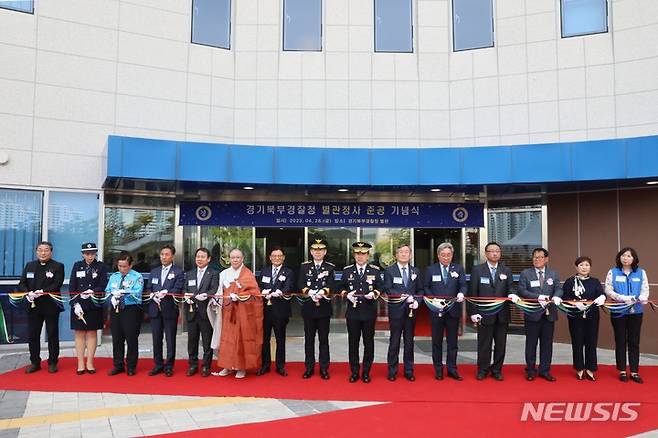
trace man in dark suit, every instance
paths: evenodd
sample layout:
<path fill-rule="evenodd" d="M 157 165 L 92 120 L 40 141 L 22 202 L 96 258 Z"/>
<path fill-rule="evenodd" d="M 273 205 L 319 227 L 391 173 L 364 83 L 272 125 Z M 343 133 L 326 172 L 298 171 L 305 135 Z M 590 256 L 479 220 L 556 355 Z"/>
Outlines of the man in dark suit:
<path fill-rule="evenodd" d="M 505 356 L 506 340 L 510 318 L 510 310 L 509 303 L 505 302 L 496 314 L 482 316 L 478 311 L 477 307 L 471 304 L 469 308 L 470 317 L 472 322 L 479 325 L 477 337 L 477 359 L 478 369 L 476 379 L 483 380 L 490 372 L 497 381 L 503 381 L 502 368 Z M 501 246 L 495 242 L 489 242 L 485 248 L 486 262 L 473 267 L 471 271 L 469 297 L 506 297 L 512 292 L 513 282 L 511 269 L 500 263 L 501 253 Z M 493 364 L 491 363 L 492 345 L 495 345 L 493 351 Z"/>
<path fill-rule="evenodd" d="M 396 248 L 396 263 L 384 269 L 384 292 L 393 300 L 401 300 L 397 302 L 388 301 L 388 313 L 390 328 L 390 337 L 387 357 L 388 369 L 387 379 L 391 381 L 396 380 L 399 364 L 400 338 L 404 337 L 403 357 L 404 377 L 410 381 L 415 381 L 414 368 L 414 336 L 416 317 L 413 311 L 419 307 L 418 301 L 422 293 L 423 286 L 419 269 L 410 265 L 411 255 L 411 247 L 405 243 Z"/>
<path fill-rule="evenodd" d="M 447 350 L 446 363 L 449 377 L 459 381 L 463 379 L 457 370 L 457 361 L 458 345 L 457 341 L 459 321 L 462 314 L 462 305 L 467 289 L 464 270 L 462 266 L 453 262 L 454 248 L 452 244 L 445 242 L 437 247 L 438 263 L 428 266 L 424 280 L 424 295 L 449 299 L 455 298 L 456 302 L 444 312 L 442 307 L 437 311 L 432 311 L 431 317 L 432 335 L 432 357 L 435 370 L 435 377 L 439 380 L 443 379 L 442 345 L 444 331 L 446 332 Z"/>
<path fill-rule="evenodd" d="M 148 283 L 147 290 L 150 299 L 147 310 L 150 320 L 152 332 L 154 368 L 149 372 L 149 376 L 154 376 L 164 371 L 165 375 L 170 378 L 173 374 L 173 369 L 175 358 L 177 323 L 179 312 L 178 305 L 171 294 L 181 294 L 184 284 L 184 274 L 183 269 L 173 264 L 175 249 L 172 245 L 164 245 L 160 250 L 160 257 L 161 265 L 150 272 L 150 279 Z M 163 335 L 166 339 L 167 351 L 167 358 L 163 361 Z"/>
<path fill-rule="evenodd" d="M 532 381 L 537 374 L 536 363 L 537 344 L 539 343 L 540 357 L 540 363 L 537 375 L 549 381 L 557 380 L 550 373 L 550 368 L 552 357 L 552 346 L 554 330 L 554 324 L 558 317 L 557 305 L 561 305 L 563 292 L 557 272 L 547 266 L 549 253 L 545 248 L 535 248 L 532 253 L 532 259 L 533 267 L 526 269 L 520 273 L 519 284 L 519 295 L 524 298 L 537 299 L 543 308 L 542 312 L 526 313 L 525 318 L 526 344 L 525 342 L 526 374 L 527 380 Z M 514 302 L 518 301 L 518 297 L 511 297 Z"/>
<path fill-rule="evenodd" d="M 374 358 L 374 343 L 375 323 L 377 316 L 377 299 L 383 289 L 383 283 L 379 267 L 368 263 L 371 245 L 365 242 L 356 242 L 352 245 L 355 263 L 344 268 L 340 287 L 341 295 L 347 299 L 346 316 L 346 321 L 348 333 L 349 359 L 351 374 L 349 381 L 354 384 L 359 378 L 359 370 L 360 366 L 359 353 L 360 339 L 363 335 L 364 352 L 363 357 L 362 379 L 365 384 L 371 382 L 370 371 Z"/>
<path fill-rule="evenodd" d="M 188 351 L 189 363 L 186 376 L 194 376 L 198 370 L 198 360 L 199 340 L 201 336 L 203 351 L 202 368 L 201 377 L 209 377 L 213 353 L 211 345 L 213 330 L 207 311 L 208 300 L 216 294 L 219 286 L 219 272 L 209 268 L 211 257 L 209 249 L 201 247 L 195 251 L 195 263 L 198 268 L 185 272 L 185 297 L 184 314 L 186 318 L 188 327 Z"/>
<path fill-rule="evenodd" d="M 256 375 L 261 375 L 270 372 L 271 360 L 271 332 L 274 331 L 276 342 L 276 352 L 275 361 L 277 373 L 283 376 L 288 376 L 285 367 L 285 355 L 286 327 L 291 316 L 291 306 L 290 301 L 295 285 L 293 270 L 284 266 L 285 255 L 282 249 L 277 247 L 272 249 L 269 256 L 271 265 L 264 268 L 259 279 L 259 285 L 264 298 L 263 344 L 262 351 L 262 366 Z"/>
<path fill-rule="evenodd" d="M 52 259 L 52 243 L 45 241 L 37 243 L 36 252 L 37 259 L 26 264 L 23 270 L 19 284 L 19 290 L 27 293 L 25 297 L 28 307 L 28 315 L 29 347 L 31 365 L 25 369 L 25 373 L 32 373 L 41 370 L 40 345 L 40 338 L 42 327 L 45 321 L 48 346 L 48 373 L 56 373 L 59 354 L 59 313 L 63 311 L 63 307 L 56 299 L 61 299 L 60 291 L 64 281 L 64 265 Z"/>
<path fill-rule="evenodd" d="M 329 379 L 328 367 L 330 362 L 329 343 L 329 337 L 330 319 L 332 315 L 332 307 L 329 294 L 334 284 L 334 275 L 335 265 L 324 260 L 327 253 L 327 242 L 323 239 L 313 239 L 309 249 L 313 260 L 302 263 L 298 277 L 298 289 L 310 298 L 302 305 L 301 313 L 304 321 L 305 343 L 305 371 L 302 378 L 308 379 L 314 374 L 315 358 L 315 336 L 317 332 L 319 343 L 319 356 L 320 374 L 323 379 Z"/>

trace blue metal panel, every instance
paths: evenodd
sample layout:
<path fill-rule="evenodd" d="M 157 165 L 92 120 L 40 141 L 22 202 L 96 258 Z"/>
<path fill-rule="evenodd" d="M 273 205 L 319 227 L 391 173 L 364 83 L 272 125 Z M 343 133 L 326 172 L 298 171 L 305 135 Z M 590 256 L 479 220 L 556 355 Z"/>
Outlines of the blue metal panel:
<path fill-rule="evenodd" d="M 523 145 L 510 147 L 511 155 L 511 180 L 518 182 L 529 182 L 567 181 L 571 179 L 571 173 L 570 148 L 568 144 L 538 144 L 534 145 Z"/>
<path fill-rule="evenodd" d="M 357 148 L 344 149 L 338 148 L 332 148 L 323 150 L 323 160 L 324 176 L 323 183 L 329 185 L 370 185 L 370 167 L 371 157 L 369 149 Z"/>
<path fill-rule="evenodd" d="M 462 183 L 462 165 L 461 149 L 457 148 L 429 148 L 425 149 L 421 148 L 418 154 L 418 181 L 420 185 L 458 185 Z"/>
<path fill-rule="evenodd" d="M 418 149 L 404 148 L 406 149 L 377 149 L 371 150 L 371 162 L 370 166 L 371 182 L 372 185 L 417 185 L 419 181 L 418 168 Z"/>
<path fill-rule="evenodd" d="M 572 152 L 573 180 L 579 181 L 600 180 L 626 178 L 626 149 L 624 140 L 604 140 L 602 141 L 592 141 L 575 143 L 571 144 Z"/>
<path fill-rule="evenodd" d="M 108 158 L 107 167 L 107 176 L 112 177 L 123 177 L 122 160 L 122 152 L 123 144 L 122 146 L 123 137 L 112 136 L 108 136 L 108 150 L 107 154 Z"/>
<path fill-rule="evenodd" d="M 631 139 L 633 140 L 626 142 L 627 146 L 627 173 L 626 177 L 631 178 L 653 177 L 658 176 L 657 168 L 658 166 L 658 136 Z"/>
<path fill-rule="evenodd" d="M 462 148 L 463 170 L 463 178 L 462 182 L 470 184 L 505 183 L 512 180 L 511 157 L 510 146 L 500 146 L 498 147 L 472 147 Z"/>
<path fill-rule="evenodd" d="M 177 165 L 177 144 L 173 141 L 124 137 L 122 143 L 122 150 L 121 165 L 123 177 L 134 178 L 154 179 L 173 180 L 177 179 L 176 169 Z"/>
<path fill-rule="evenodd" d="M 184 181 L 215 182 L 224 182 L 228 180 L 229 171 L 228 146 L 224 144 L 198 143 L 179 142 L 178 145 L 178 176 L 179 180 Z"/>
<path fill-rule="evenodd" d="M 230 145 L 229 162 L 229 177 L 231 182 L 240 183 L 268 184 L 273 182 L 273 175 L 274 148 L 265 146 L 254 146 Z"/>
<path fill-rule="evenodd" d="M 323 180 L 323 165 L 324 149 L 320 148 L 294 147 L 275 147 L 274 172 L 274 183 L 281 184 L 321 184 Z"/>

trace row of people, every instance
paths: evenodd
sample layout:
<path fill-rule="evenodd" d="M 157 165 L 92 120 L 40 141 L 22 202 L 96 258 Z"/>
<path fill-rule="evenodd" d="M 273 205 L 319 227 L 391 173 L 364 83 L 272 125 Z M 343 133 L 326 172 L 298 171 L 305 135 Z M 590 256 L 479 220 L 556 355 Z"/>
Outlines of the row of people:
<path fill-rule="evenodd" d="M 173 263 L 175 248 L 166 244 L 160 251 L 161 266 L 153 270 L 145 287 L 142 275 L 132 270 L 132 257 L 124 252 L 117 260 L 118 271 L 108 278 L 105 265 L 96 260 L 97 247 L 90 242 L 82 246 L 83 259 L 72 268 L 70 290 L 81 292 L 71 296 L 71 326 L 75 331 L 78 374 L 96 372 L 93 363 L 97 331 L 103 323 L 100 295 L 107 291 L 112 306 L 110 321 L 113 343 L 114 367 L 110 374 L 135 374 L 143 292 L 149 294 L 146 306 L 152 328 L 154 368 L 148 374 L 172 376 L 179 306 L 173 296 L 184 293 L 183 311 L 188 324 L 188 377 L 198 373 L 198 344 L 201 339 L 203 349 L 201 376 L 209 376 L 214 348 L 219 347 L 220 375 L 245 376 L 247 369 L 257 369 L 259 375 L 271 371 L 270 339 L 273 330 L 276 339 L 275 370 L 285 377 L 285 329 L 291 315 L 290 301 L 294 290 L 305 294 L 301 310 L 305 335 L 305 378 L 311 378 L 315 369 L 315 337 L 319 340 L 319 369 L 321 377 L 328 380 L 330 359 L 328 336 L 332 309 L 329 293 L 340 293 L 346 301 L 346 320 L 349 346 L 350 380 L 369 382 L 374 353 L 374 336 L 378 296 L 387 295 L 390 335 L 387 359 L 389 380 L 396 380 L 401 339 L 403 343 L 404 378 L 414 381 L 414 331 L 420 296 L 455 297 L 451 306 L 431 308 L 432 356 L 436 379 L 443 379 L 443 336 L 447 339 L 446 375 L 457 380 L 463 380 L 457 369 L 457 335 L 464 297 L 501 297 L 516 302 L 522 297 L 536 299 L 544 310 L 525 314 L 527 380 L 538 376 L 554 382 L 550 371 L 554 325 L 562 298 L 575 302 L 582 316 L 568 318 L 577 378 L 595 380 L 599 309 L 608 297 L 616 302 L 639 302 L 611 319 L 615 333 L 617 367 L 622 381 L 626 381 L 626 351 L 630 365 L 630 378 L 639 383 L 639 343 L 643 303 L 647 303 L 649 290 L 646 273 L 638 266 L 638 254 L 631 248 L 623 248 L 616 257 L 616 265 L 606 276 L 605 291 L 598 280 L 589 276 L 591 258 L 579 257 L 575 262 L 577 274 L 561 285 L 558 274 L 548 267 L 548 251 L 539 247 L 532 252 L 533 267 L 522 271 L 515 294 L 511 270 L 500 262 L 501 247 L 493 241 L 485 247 L 486 262 L 473 267 L 469 289 L 462 266 L 453 262 L 454 247 L 446 242 L 437 247 L 438 262 L 428 267 L 424 275 L 410 264 L 411 248 L 405 244 L 396 249 L 396 263 L 383 270 L 368 263 L 371 245 L 357 241 L 353 246 L 355 263 L 344 268 L 341 281 L 334 280 L 335 265 L 325 261 L 327 242 L 319 238 L 310 244 L 311 260 L 302 264 L 295 282 L 293 271 L 284 265 L 285 255 L 279 247 L 270 252 L 270 263 L 257 280 L 244 264 L 240 250 L 231 251 L 231 267 L 219 273 L 207 267 L 211 260 L 209 250 L 200 247 L 195 254 L 196 269 L 185 272 Z M 59 349 L 57 321 L 62 308 L 53 295 L 42 296 L 41 291 L 59 292 L 64 278 L 63 266 L 52 259 L 52 245 L 42 241 L 37 247 L 37 260 L 26 265 L 20 283 L 29 303 L 30 361 L 27 373 L 40 370 L 39 335 L 45 320 L 49 348 L 48 371 L 56 372 Z M 469 317 L 477 326 L 478 381 L 490 375 L 501 381 L 511 306 L 506 301 L 496 313 L 482 315 L 476 305 L 468 304 Z M 216 293 L 226 302 L 221 311 L 208 304 Z M 358 360 L 361 337 L 364 345 L 363 361 Z M 167 357 L 163 356 L 163 338 L 167 345 Z M 539 345 L 539 367 L 535 354 Z M 593 301 L 596 306 L 582 304 Z"/>

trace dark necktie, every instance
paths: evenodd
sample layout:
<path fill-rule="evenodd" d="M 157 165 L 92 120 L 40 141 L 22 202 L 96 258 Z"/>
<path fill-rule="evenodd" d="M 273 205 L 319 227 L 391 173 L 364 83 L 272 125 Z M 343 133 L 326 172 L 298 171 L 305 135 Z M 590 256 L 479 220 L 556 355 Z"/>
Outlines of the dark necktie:
<path fill-rule="evenodd" d="M 273 268 L 272 273 L 272 283 L 276 282 L 279 268 Z"/>
<path fill-rule="evenodd" d="M 362 277 L 363 275 L 363 268 L 361 267 L 359 267 L 359 276 Z"/>
<path fill-rule="evenodd" d="M 496 267 L 492 267 L 491 270 L 491 276 L 493 284 L 497 283 L 496 282 Z"/>
<path fill-rule="evenodd" d="M 119 307 L 120 309 L 124 309 L 125 307 L 125 293 L 124 294 L 121 294 L 119 301 Z M 120 289 L 124 290 L 124 292 L 125 292 L 124 285 L 126 275 L 122 275 L 120 285 Z"/>
<path fill-rule="evenodd" d="M 403 267 L 402 270 L 402 278 L 405 289 L 406 288 L 408 287 L 408 280 L 409 280 L 406 267 Z"/>
<path fill-rule="evenodd" d="M 544 283 L 544 272 L 542 271 L 538 271 L 538 278 L 540 286 L 541 287 L 543 287 Z"/>
<path fill-rule="evenodd" d="M 448 280 L 448 272 L 446 267 L 442 265 L 441 264 L 442 273 L 444 284 L 447 284 Z"/>

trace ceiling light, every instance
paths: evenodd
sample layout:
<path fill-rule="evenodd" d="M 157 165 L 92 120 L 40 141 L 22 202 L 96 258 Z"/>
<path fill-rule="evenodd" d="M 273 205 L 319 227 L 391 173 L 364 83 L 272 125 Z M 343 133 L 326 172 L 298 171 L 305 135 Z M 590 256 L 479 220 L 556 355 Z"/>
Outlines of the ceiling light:
<path fill-rule="evenodd" d="M 648 185 L 658 185 L 658 181 L 649 181 L 645 183 Z"/>
<path fill-rule="evenodd" d="M 432 192 L 439 192 L 442 190 L 439 188 L 433 188 L 429 190 Z"/>
<path fill-rule="evenodd" d="M 350 190 L 346 188 L 340 188 L 339 187 L 338 192 L 347 192 Z"/>
<path fill-rule="evenodd" d="M 254 190 L 254 187 L 250 186 L 244 186 L 243 189 L 246 190 Z"/>

